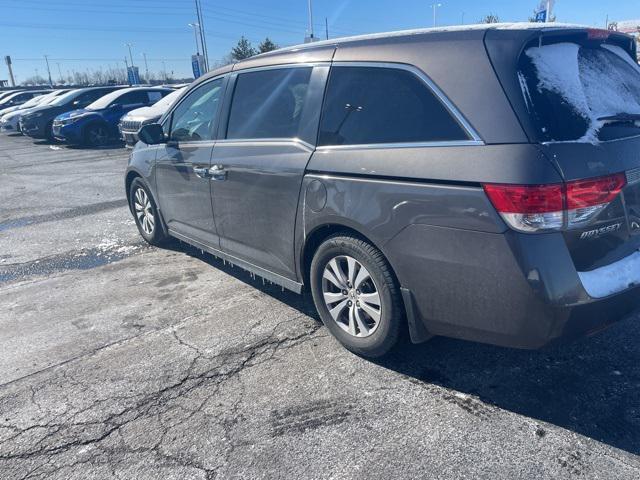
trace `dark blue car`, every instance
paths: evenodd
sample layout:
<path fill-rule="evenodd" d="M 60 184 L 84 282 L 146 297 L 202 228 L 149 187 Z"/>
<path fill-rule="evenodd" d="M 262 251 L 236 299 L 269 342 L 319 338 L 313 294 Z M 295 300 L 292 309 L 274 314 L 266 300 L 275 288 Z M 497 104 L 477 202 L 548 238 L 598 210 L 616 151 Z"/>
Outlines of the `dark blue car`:
<path fill-rule="evenodd" d="M 150 106 L 173 91 L 169 88 L 155 87 L 133 87 L 114 91 L 100 98 L 83 109 L 75 110 L 61 114 L 54 119 L 52 130 L 55 139 L 71 144 L 78 144 L 90 146 L 103 146 L 119 137 L 118 124 L 121 117 L 131 110 L 146 106 Z"/>

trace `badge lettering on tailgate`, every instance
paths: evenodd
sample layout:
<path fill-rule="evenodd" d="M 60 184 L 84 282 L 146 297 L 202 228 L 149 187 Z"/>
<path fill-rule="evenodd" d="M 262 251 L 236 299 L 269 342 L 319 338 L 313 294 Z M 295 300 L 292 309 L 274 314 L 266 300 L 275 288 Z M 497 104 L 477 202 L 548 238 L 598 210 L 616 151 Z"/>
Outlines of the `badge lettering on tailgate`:
<path fill-rule="evenodd" d="M 583 232 L 580 237 L 581 240 L 598 238 L 604 235 L 614 232 L 618 231 L 622 228 L 622 223 L 617 223 L 615 224 L 588 231 Z"/>

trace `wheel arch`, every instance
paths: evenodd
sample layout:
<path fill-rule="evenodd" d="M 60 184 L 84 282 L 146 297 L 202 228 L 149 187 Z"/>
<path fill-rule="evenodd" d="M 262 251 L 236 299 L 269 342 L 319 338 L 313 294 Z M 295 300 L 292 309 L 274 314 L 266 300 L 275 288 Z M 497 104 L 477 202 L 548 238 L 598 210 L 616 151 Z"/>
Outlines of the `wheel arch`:
<path fill-rule="evenodd" d="M 314 227 L 306 236 L 301 250 L 300 259 L 300 267 L 301 277 L 305 288 L 309 288 L 310 283 L 309 278 L 311 262 L 314 254 L 317 249 L 327 238 L 340 234 L 349 235 L 367 242 L 382 252 L 391 269 L 395 281 L 398 287 L 400 287 L 400 283 L 394 267 L 388 256 L 380 244 L 364 233 L 360 229 L 355 226 L 333 221 L 321 224 Z"/>
<path fill-rule="evenodd" d="M 131 203 L 130 193 L 131 185 L 136 178 L 139 178 L 150 194 L 154 203 L 159 216 L 160 224 L 165 234 L 168 234 L 168 230 L 155 192 L 143 174 L 136 169 L 130 168 L 125 175 L 125 190 L 128 207 L 132 215 L 134 215 Z"/>

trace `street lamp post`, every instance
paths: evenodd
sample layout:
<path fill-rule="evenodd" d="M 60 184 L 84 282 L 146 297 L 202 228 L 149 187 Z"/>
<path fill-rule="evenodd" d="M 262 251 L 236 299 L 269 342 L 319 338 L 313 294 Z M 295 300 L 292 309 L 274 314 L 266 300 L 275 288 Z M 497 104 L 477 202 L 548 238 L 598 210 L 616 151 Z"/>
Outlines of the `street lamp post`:
<path fill-rule="evenodd" d="M 435 3 L 430 5 L 433 11 L 433 27 L 436 27 L 437 23 L 437 19 L 436 15 L 437 9 L 438 8 L 442 6 L 442 3 Z"/>
<path fill-rule="evenodd" d="M 194 35 L 196 46 L 196 54 L 199 55 L 199 49 L 198 34 L 199 24 L 196 22 L 192 23 L 189 23 L 188 26 L 193 27 L 194 31 Z"/>
<path fill-rule="evenodd" d="M 131 66 L 132 68 L 134 65 L 133 59 L 132 52 L 131 48 L 133 45 L 129 43 L 127 43 L 124 45 L 128 47 L 129 54 Z"/>
<path fill-rule="evenodd" d="M 50 69 L 48 58 L 48 55 L 44 55 L 44 56 L 46 63 L 48 75 L 49 86 L 53 88 L 53 84 Z"/>

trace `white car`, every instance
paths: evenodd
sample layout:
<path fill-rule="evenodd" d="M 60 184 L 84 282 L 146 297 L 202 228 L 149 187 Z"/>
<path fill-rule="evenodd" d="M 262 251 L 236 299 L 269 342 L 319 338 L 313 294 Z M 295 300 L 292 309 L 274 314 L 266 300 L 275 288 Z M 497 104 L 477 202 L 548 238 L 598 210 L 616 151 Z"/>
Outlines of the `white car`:
<path fill-rule="evenodd" d="M 25 103 L 35 97 L 43 95 L 52 91 L 51 89 L 43 89 L 41 90 L 36 90 L 18 91 L 2 97 L 0 100 L 0 111 L 7 108 L 24 104 Z"/>
<path fill-rule="evenodd" d="M 5 109 L 0 112 L 0 131 L 7 133 L 19 132 L 19 121 L 22 115 L 30 112 L 34 108 L 48 104 L 60 95 L 69 91 L 69 89 L 60 89 L 46 94 L 35 97 L 21 105 Z"/>
<path fill-rule="evenodd" d="M 176 90 L 163 98 L 151 106 L 139 108 L 131 111 L 121 118 L 119 125 L 119 130 L 123 141 L 125 141 L 127 147 L 132 147 L 138 142 L 138 132 L 141 127 L 146 124 L 153 123 L 159 120 L 162 116 L 183 92 L 186 86 Z"/>

